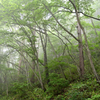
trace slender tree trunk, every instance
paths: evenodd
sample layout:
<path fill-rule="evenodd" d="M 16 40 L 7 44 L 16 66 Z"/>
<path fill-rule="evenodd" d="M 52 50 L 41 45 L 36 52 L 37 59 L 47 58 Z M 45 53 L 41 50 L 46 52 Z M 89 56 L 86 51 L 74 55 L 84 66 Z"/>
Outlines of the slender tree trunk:
<path fill-rule="evenodd" d="M 48 42 L 49 42 L 54 53 L 56 58 L 57 58 L 57 54 L 55 50 L 53 45 L 52 44 L 50 39 L 48 35 Z"/>
<path fill-rule="evenodd" d="M 92 70 L 97 80 L 97 82 L 99 82 L 100 84 L 100 80 L 98 75 L 95 69 L 92 59 L 91 53 L 89 49 L 88 43 L 86 35 L 84 28 L 82 29 L 83 31 L 86 44 L 86 48 L 87 50 L 88 56 Z"/>
<path fill-rule="evenodd" d="M 80 42 L 79 43 L 79 63 L 80 73 L 80 77 L 83 77 L 84 75 L 84 60 L 83 49 L 82 40 L 81 29 L 79 25 L 79 23 L 77 27 L 78 38 Z"/>
<path fill-rule="evenodd" d="M 78 41 L 79 45 L 79 67 L 80 71 L 79 69 L 80 75 L 81 79 L 84 75 L 84 59 L 83 50 L 82 39 L 81 28 L 78 22 L 77 24 L 77 31 L 79 42 Z M 74 5 L 76 5 L 75 2 L 76 4 L 75 0 L 74 1 Z M 80 14 L 78 14 L 78 17 L 80 17 Z M 78 4 L 79 6 L 79 3 Z M 79 10 L 79 9 L 78 8 L 78 10 Z"/>
<path fill-rule="evenodd" d="M 46 90 L 43 83 L 41 74 L 39 66 L 39 63 L 37 59 L 37 68 L 39 75 L 41 87 L 45 92 Z M 38 42 L 38 47 L 37 58 L 39 55 L 39 39 Z"/>
<path fill-rule="evenodd" d="M 45 39 L 46 39 L 45 43 L 44 54 L 44 62 L 45 68 L 45 72 L 47 83 L 48 84 L 50 80 L 49 79 L 49 72 L 47 62 L 47 54 L 46 50 L 47 40 L 47 35 L 45 35 Z"/>
<path fill-rule="evenodd" d="M 41 41 L 44 54 L 44 62 L 45 70 L 46 80 L 47 84 L 50 82 L 49 77 L 49 72 L 47 62 L 47 54 L 46 50 L 47 44 L 47 33 L 45 31 L 45 35 L 44 42 L 43 41 L 41 33 L 39 34 L 40 36 Z"/>
<path fill-rule="evenodd" d="M 96 36 L 98 36 L 95 26 L 92 19 L 91 18 L 91 22 L 93 26 Z"/>
<path fill-rule="evenodd" d="M 4 83 L 5 87 L 4 88 L 6 89 L 6 93 L 8 97 L 8 83 L 7 76 L 7 72 L 5 72 L 4 79 Z"/>
<path fill-rule="evenodd" d="M 97 80 L 97 82 L 99 82 L 100 84 L 100 81 L 99 76 L 98 76 L 93 63 L 91 53 L 89 49 L 87 38 L 84 28 L 81 24 L 80 19 L 79 19 L 77 10 L 75 4 L 70 0 L 69 0 L 73 6 L 75 10 L 77 21 L 81 28 L 83 32 L 85 40 L 87 52 L 88 54 L 88 56 L 92 70 Z"/>
<path fill-rule="evenodd" d="M 20 73 L 20 69 L 22 68 L 20 68 L 22 64 L 22 57 L 20 55 L 19 60 L 20 58 L 19 63 L 18 74 L 19 76 Z"/>
<path fill-rule="evenodd" d="M 60 64 L 60 69 L 63 76 L 63 77 L 67 80 L 66 76 L 63 70 L 61 65 Z"/>
<path fill-rule="evenodd" d="M 29 72 L 26 60 L 24 64 L 25 65 L 26 75 L 26 77 L 27 83 L 30 83 Z"/>

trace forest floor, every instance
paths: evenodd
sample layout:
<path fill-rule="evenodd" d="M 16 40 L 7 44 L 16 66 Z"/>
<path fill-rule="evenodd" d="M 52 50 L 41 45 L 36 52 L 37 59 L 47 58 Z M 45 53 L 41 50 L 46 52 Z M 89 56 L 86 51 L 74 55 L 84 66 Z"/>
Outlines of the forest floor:
<path fill-rule="evenodd" d="M 44 92 L 40 89 L 36 89 L 35 92 L 29 91 L 26 92 L 28 93 L 22 94 L 21 93 L 17 94 L 13 95 L 15 94 L 11 95 L 10 93 L 8 97 L 6 96 L 2 96 L 1 95 L 0 100 L 100 100 L 100 86 L 96 81 L 95 79 L 86 79 L 88 80 L 80 81 L 76 81 L 72 82 L 66 87 L 61 91 L 60 92 L 60 93 L 53 95 L 55 94 L 48 92 L 50 93 Z M 57 91 L 52 91 L 55 92 Z M 27 94 L 28 96 L 25 95 Z M 24 96 L 21 96 L 22 95 Z"/>

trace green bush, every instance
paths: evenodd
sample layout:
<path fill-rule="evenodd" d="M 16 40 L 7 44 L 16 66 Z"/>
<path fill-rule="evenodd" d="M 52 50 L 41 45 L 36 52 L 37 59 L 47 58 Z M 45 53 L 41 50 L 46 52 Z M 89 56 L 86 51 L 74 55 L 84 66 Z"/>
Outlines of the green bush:
<path fill-rule="evenodd" d="M 68 87 L 69 83 L 68 81 L 63 78 L 58 78 L 60 79 L 57 78 L 52 79 L 49 83 L 49 86 L 47 90 L 48 93 L 56 95 L 63 92 L 64 88 L 67 87 Z"/>
<path fill-rule="evenodd" d="M 82 92 L 78 90 L 70 90 L 72 91 L 68 92 L 67 96 L 68 100 L 85 100 L 90 97 L 91 97 L 91 94 L 85 91 L 82 91 Z"/>
<path fill-rule="evenodd" d="M 95 95 L 90 98 L 86 99 L 87 100 L 100 100 L 100 94 L 97 94 Z"/>
<path fill-rule="evenodd" d="M 66 100 L 63 95 L 59 95 L 54 99 L 57 100 Z"/>
<path fill-rule="evenodd" d="M 69 64 L 68 68 L 65 69 L 64 72 L 66 76 L 67 79 L 71 82 L 78 79 L 79 77 L 78 71 L 77 70 L 77 66 L 73 65 L 74 64 Z"/>
<path fill-rule="evenodd" d="M 67 100 L 85 100 L 90 97 L 91 97 L 91 92 L 87 92 L 89 88 L 88 89 L 88 85 L 83 83 L 84 82 L 78 82 L 76 83 L 72 84 L 74 83 L 70 84 L 71 91 L 70 89 L 67 94 L 67 98 L 70 98 Z"/>
<path fill-rule="evenodd" d="M 23 100 L 27 98 L 28 96 L 27 97 L 27 93 L 29 90 L 29 84 L 25 83 L 20 83 L 16 82 L 12 84 L 12 88 L 11 86 L 9 93 L 10 91 L 10 94 L 15 95 L 15 98 L 19 98 Z"/>
<path fill-rule="evenodd" d="M 73 85 L 72 84 L 72 89 L 77 89 L 75 90 L 83 91 L 89 88 L 88 87 L 87 85 L 80 82 L 81 83 L 77 83 Z"/>
<path fill-rule="evenodd" d="M 40 88 L 38 88 L 30 87 L 30 85 L 26 83 L 19 83 L 15 82 L 17 83 L 13 83 L 13 86 L 10 91 L 10 95 L 11 93 L 13 97 L 11 97 L 13 98 L 9 100 L 45 100 L 44 91 Z"/>
<path fill-rule="evenodd" d="M 74 91 L 70 93 L 69 96 L 69 100 L 82 100 L 82 96 L 83 97 L 81 92 L 75 91 Z M 84 99 L 83 98 L 83 100 L 84 100 Z"/>

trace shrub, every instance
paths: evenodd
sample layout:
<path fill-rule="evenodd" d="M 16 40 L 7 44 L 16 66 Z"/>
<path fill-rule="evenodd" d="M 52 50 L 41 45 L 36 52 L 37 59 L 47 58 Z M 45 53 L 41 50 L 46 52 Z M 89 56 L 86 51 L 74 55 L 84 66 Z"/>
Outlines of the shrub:
<path fill-rule="evenodd" d="M 64 70 L 64 72 L 66 76 L 67 79 L 71 82 L 79 78 L 79 75 L 77 70 L 77 66 L 73 65 L 74 64 L 69 64 L 69 67 Z"/>
<path fill-rule="evenodd" d="M 87 100 L 100 100 L 100 94 L 97 94 L 95 95 L 90 98 L 86 99 Z"/>
<path fill-rule="evenodd" d="M 20 99 L 22 98 L 22 100 L 27 98 L 27 95 L 26 95 L 29 88 L 28 89 L 29 85 L 30 84 L 24 83 L 20 83 L 16 82 L 12 84 L 14 86 L 12 86 L 10 91 L 13 96 L 14 94 L 16 99 L 17 98 L 21 98 Z M 16 94 L 17 95 L 15 95 L 15 94 Z"/>
<path fill-rule="evenodd" d="M 59 95 L 54 99 L 57 100 L 66 100 L 63 95 Z"/>
<path fill-rule="evenodd" d="M 69 82 L 63 78 L 58 78 L 60 79 L 57 78 L 55 78 L 49 82 L 49 86 L 47 92 L 52 94 L 56 95 L 63 92 L 64 88 L 68 86 L 69 84 Z"/>

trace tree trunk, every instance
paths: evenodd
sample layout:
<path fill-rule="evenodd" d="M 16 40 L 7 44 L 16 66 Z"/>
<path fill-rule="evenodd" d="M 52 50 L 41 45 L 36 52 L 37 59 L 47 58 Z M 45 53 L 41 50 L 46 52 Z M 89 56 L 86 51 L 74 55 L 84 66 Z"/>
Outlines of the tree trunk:
<path fill-rule="evenodd" d="M 100 84 L 100 80 L 98 75 L 95 69 L 92 59 L 91 53 L 89 49 L 88 43 L 86 35 L 84 28 L 82 28 L 83 31 L 86 44 L 86 48 L 87 50 L 88 56 L 92 70 L 97 80 L 97 82 L 99 82 Z"/>
<path fill-rule="evenodd" d="M 85 40 L 87 52 L 88 54 L 88 56 L 92 70 L 97 80 L 97 82 L 99 82 L 100 84 L 100 80 L 95 69 L 92 59 L 90 50 L 89 49 L 87 38 L 84 28 L 81 24 L 80 19 L 79 19 L 77 10 L 75 4 L 70 0 L 69 0 L 73 6 L 75 10 L 77 21 L 83 32 Z"/>
<path fill-rule="evenodd" d="M 45 35 L 44 42 L 43 41 L 41 33 L 39 34 L 40 36 L 41 41 L 44 54 L 44 61 L 45 71 L 45 75 L 47 84 L 50 82 L 49 77 L 49 72 L 47 64 L 47 54 L 46 50 L 47 44 L 47 33 L 45 31 Z"/>
<path fill-rule="evenodd" d="M 47 62 L 47 54 L 46 50 L 47 44 L 47 35 L 46 33 L 45 38 L 44 51 L 44 59 L 45 71 L 46 78 L 47 84 L 50 82 L 49 77 L 49 72 Z"/>
<path fill-rule="evenodd" d="M 81 28 L 78 22 L 77 25 L 77 31 L 79 42 L 78 41 L 79 45 L 79 67 L 80 77 L 82 78 L 84 75 L 84 59 L 83 50 L 82 39 Z M 76 5 L 75 2 L 76 4 L 75 0 L 74 1 L 74 5 Z M 80 17 L 80 14 L 78 14 L 78 17 Z M 79 6 L 79 3 L 78 4 Z M 78 8 L 78 10 L 79 10 L 79 9 Z"/>
<path fill-rule="evenodd" d="M 80 73 L 80 77 L 83 77 L 84 75 L 84 60 L 83 49 L 82 40 L 81 29 L 79 25 L 79 23 L 77 27 L 78 38 L 80 42 L 78 42 L 79 44 L 79 63 Z"/>
<path fill-rule="evenodd" d="M 91 22 L 93 26 L 96 36 L 98 36 L 95 26 L 92 19 L 91 18 Z"/>
<path fill-rule="evenodd" d="M 36 63 L 37 67 L 37 70 L 39 74 L 40 81 L 41 87 L 45 92 L 46 90 L 43 83 L 41 74 L 39 66 L 39 61 L 37 59 L 37 65 Z M 37 58 L 39 55 L 39 39 L 38 41 L 38 49 L 37 52 L 38 50 L 37 54 Z"/>

